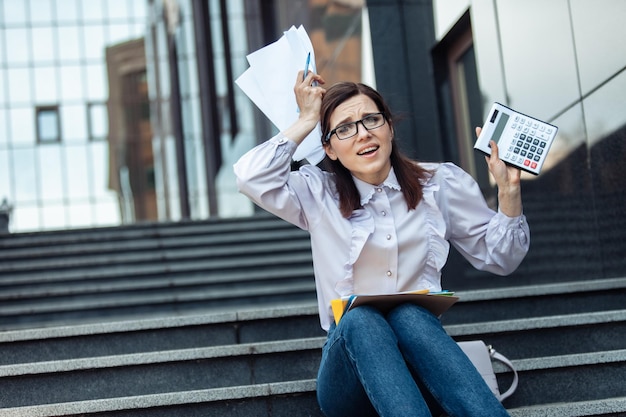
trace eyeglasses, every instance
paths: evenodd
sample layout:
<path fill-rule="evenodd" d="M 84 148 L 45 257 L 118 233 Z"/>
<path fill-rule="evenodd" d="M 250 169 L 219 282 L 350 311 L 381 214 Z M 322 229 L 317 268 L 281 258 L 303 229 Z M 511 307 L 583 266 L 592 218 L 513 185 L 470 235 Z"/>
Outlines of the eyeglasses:
<path fill-rule="evenodd" d="M 354 136 L 358 133 L 358 123 L 361 123 L 364 128 L 368 131 L 379 127 L 385 124 L 385 116 L 381 113 L 375 113 L 367 116 L 360 120 L 340 125 L 330 131 L 326 138 L 328 142 L 334 133 L 339 140 L 343 140 L 348 139 Z"/>

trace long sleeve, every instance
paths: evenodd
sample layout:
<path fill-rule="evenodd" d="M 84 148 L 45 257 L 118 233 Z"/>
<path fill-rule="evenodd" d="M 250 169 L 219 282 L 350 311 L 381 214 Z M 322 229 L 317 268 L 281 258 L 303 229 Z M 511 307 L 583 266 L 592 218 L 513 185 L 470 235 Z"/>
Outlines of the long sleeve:
<path fill-rule="evenodd" d="M 513 272 L 520 264 L 528 251 L 530 242 L 530 231 L 525 216 L 509 217 L 500 212 L 495 212 L 488 207 L 477 184 L 472 177 L 456 166 L 451 164 L 443 164 L 438 171 L 437 175 L 442 177 L 442 187 L 439 197 L 439 204 L 447 223 L 447 237 L 453 245 L 475 268 L 501 275 L 507 275 Z"/>
<path fill-rule="evenodd" d="M 259 206 L 281 218 L 305 230 L 309 230 L 312 222 L 319 222 L 320 204 L 328 188 L 328 178 L 320 169 L 314 166 L 305 166 L 298 171 L 292 172 L 290 166 L 292 157 L 298 145 L 281 134 L 279 134 L 269 140 L 257 146 L 242 156 L 233 168 L 237 179 L 237 185 L 240 192 L 247 196 Z"/>

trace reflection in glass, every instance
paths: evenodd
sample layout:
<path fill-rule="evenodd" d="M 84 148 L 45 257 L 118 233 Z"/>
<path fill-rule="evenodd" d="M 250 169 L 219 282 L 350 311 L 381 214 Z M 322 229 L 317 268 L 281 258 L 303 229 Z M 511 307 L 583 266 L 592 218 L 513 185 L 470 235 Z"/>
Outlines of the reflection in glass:
<path fill-rule="evenodd" d="M 13 163 L 11 174 L 15 185 L 15 199 L 17 203 L 33 202 L 37 201 L 38 190 L 37 171 L 35 163 L 36 159 L 34 148 L 20 149 L 13 149 L 11 156 Z"/>
<path fill-rule="evenodd" d="M 35 145 L 34 113 L 33 108 L 28 107 L 26 108 L 11 108 L 9 112 L 10 140 L 15 145 Z"/>
<path fill-rule="evenodd" d="M 61 149 L 60 145 L 52 145 L 46 146 L 38 147 L 38 170 L 41 174 L 41 199 L 45 200 L 46 205 L 50 200 L 59 202 L 63 200 L 65 196 L 63 182 L 62 167 L 64 166 L 61 154 Z"/>
<path fill-rule="evenodd" d="M 119 207 L 117 200 L 113 193 L 105 199 L 103 198 L 98 200 L 97 204 L 95 206 L 96 214 L 95 222 L 100 225 L 115 225 L 120 224 L 121 220 L 120 212 Z"/>

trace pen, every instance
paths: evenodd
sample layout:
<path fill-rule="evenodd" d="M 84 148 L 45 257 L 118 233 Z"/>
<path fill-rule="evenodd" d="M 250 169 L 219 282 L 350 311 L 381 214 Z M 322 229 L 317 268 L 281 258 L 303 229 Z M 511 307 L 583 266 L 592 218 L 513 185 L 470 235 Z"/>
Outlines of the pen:
<path fill-rule="evenodd" d="M 310 51 L 307 56 L 307 57 L 304 70 L 303 79 L 304 80 L 308 74 L 310 62 L 311 55 Z"/>

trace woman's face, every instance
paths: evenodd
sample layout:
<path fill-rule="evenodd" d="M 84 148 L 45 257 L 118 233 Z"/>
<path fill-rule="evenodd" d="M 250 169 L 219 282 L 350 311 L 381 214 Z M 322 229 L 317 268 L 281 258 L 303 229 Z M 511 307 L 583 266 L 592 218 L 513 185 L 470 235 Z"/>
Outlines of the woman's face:
<path fill-rule="evenodd" d="M 370 184 L 377 185 L 381 184 L 387 177 L 391 168 L 390 156 L 392 147 L 392 128 L 386 120 L 382 126 L 367 131 L 361 123 L 357 123 L 358 133 L 352 137 L 340 141 L 335 133 L 324 147 L 327 155 L 333 160 L 337 160 L 357 178 Z M 380 112 L 374 101 L 365 95 L 360 94 L 345 101 L 334 110 L 330 117 L 330 131 L 341 125 L 360 120 L 367 116 Z"/>

